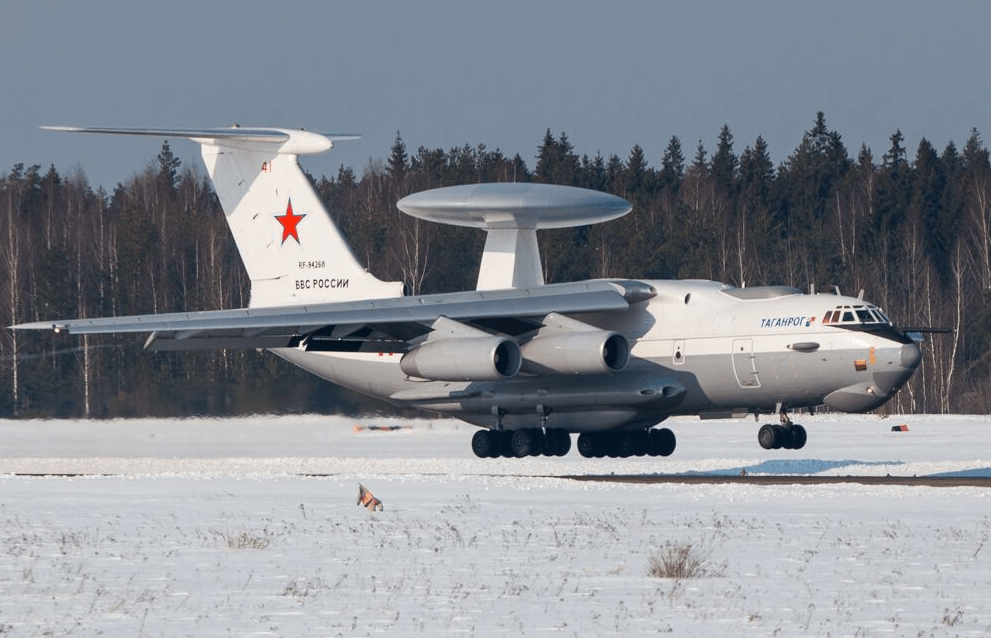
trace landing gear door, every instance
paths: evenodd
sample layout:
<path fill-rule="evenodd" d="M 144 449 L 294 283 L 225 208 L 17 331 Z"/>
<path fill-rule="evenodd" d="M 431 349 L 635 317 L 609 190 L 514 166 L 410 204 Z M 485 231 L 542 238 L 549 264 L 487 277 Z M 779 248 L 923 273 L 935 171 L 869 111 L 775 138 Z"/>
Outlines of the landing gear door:
<path fill-rule="evenodd" d="M 737 381 L 741 388 L 760 388 L 760 383 L 758 373 L 756 369 L 756 360 L 753 350 L 753 346 L 752 339 L 735 339 L 732 345 L 732 363 Z"/>

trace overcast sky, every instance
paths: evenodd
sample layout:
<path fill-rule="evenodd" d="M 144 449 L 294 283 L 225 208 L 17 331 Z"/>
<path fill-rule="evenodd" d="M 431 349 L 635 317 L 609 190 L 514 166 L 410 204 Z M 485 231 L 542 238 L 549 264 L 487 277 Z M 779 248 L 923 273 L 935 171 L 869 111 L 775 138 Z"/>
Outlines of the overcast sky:
<path fill-rule="evenodd" d="M 922 136 L 941 150 L 951 139 L 962 147 L 972 127 L 991 136 L 991 3 L 911 1 L 748 2 L 556 0 L 330 1 L 326 0 L 210 2 L 200 0 L 67 2 L 6 0 L 0 6 L 0 174 L 16 163 L 54 165 L 64 173 L 81 166 L 93 185 L 109 188 L 140 170 L 157 154 L 161 141 L 151 139 L 104 138 L 38 131 L 38 125 L 205 127 L 233 125 L 300 127 L 321 132 L 360 132 L 362 141 L 340 142 L 330 155 L 305 159 L 304 166 L 316 175 L 334 174 L 342 163 L 361 173 L 370 160 L 384 160 L 399 130 L 409 150 L 481 143 L 524 158 L 531 168 L 544 131 L 566 132 L 579 153 L 627 156 L 638 142 L 656 167 L 669 137 L 679 136 L 689 159 L 699 138 L 711 152 L 722 124 L 729 124 L 738 153 L 762 134 L 778 163 L 792 152 L 821 109 L 853 155 L 864 142 L 880 157 L 896 127 L 903 132 L 911 156 Z M 177 140 L 172 147 L 183 162 L 200 164 L 196 144 Z"/>

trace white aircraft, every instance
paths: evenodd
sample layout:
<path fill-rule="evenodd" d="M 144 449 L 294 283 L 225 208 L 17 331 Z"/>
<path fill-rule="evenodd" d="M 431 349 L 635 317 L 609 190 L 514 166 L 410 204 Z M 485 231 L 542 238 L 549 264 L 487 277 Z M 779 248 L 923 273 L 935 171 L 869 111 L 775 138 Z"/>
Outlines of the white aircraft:
<path fill-rule="evenodd" d="M 449 414 L 480 427 L 470 442 L 477 457 L 568 454 L 573 432 L 583 456 L 671 455 L 676 445 L 670 429 L 653 427 L 672 415 L 711 417 L 778 414 L 781 422 L 760 426 L 757 439 L 763 448 L 803 448 L 807 430 L 791 421 L 787 412 L 822 405 L 845 412 L 866 412 L 886 403 L 911 376 L 922 360 L 918 344 L 872 303 L 838 294 L 806 294 L 789 287 L 734 287 L 711 281 L 594 280 L 544 285 L 535 230 L 610 220 L 632 209 L 626 200 L 596 191 L 538 184 L 481 184 L 444 188 L 411 195 L 397 204 L 404 212 L 431 220 L 486 228 L 488 232 L 476 291 L 404 297 L 402 282 L 381 282 L 358 263 L 299 166 L 298 155 L 327 152 L 340 137 L 293 130 L 244 128 L 179 130 L 55 128 L 75 132 L 181 137 L 197 141 L 252 284 L 249 308 L 123 317 L 47 321 L 17 325 L 13 329 L 45 329 L 79 334 L 150 333 L 144 347 L 157 351 L 211 348 L 263 348 L 329 381 L 400 406 Z"/>

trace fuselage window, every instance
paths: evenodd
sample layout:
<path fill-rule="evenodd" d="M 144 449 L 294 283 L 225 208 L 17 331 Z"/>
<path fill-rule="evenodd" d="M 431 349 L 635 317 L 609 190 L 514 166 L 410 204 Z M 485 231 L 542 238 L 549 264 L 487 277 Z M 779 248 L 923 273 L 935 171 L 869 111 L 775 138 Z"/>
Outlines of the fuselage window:
<path fill-rule="evenodd" d="M 842 320 L 844 323 L 849 322 L 854 322 L 855 320 L 853 312 L 849 311 L 844 311 Z"/>

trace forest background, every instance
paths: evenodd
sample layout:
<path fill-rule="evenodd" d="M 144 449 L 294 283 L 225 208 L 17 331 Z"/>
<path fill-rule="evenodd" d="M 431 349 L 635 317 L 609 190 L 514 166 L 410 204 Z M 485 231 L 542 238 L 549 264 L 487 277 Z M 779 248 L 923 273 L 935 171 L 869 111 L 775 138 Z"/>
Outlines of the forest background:
<path fill-rule="evenodd" d="M 912 156 L 897 129 L 880 159 L 863 144 L 853 157 L 820 111 L 796 149 L 776 167 L 762 137 L 737 153 L 730 128 L 724 125 L 710 154 L 700 140 L 692 152 L 672 136 L 654 168 L 639 144 L 626 157 L 578 154 L 566 134 L 548 131 L 538 146 L 533 169 L 523 159 L 478 145 L 408 151 L 399 133 L 385 161 L 370 161 L 360 177 L 343 165 L 336 176 L 310 178 L 362 263 L 381 279 L 405 281 L 415 294 L 473 289 L 484 239 L 482 230 L 437 225 L 400 214 L 394 203 L 409 193 L 448 185 L 495 181 L 542 182 L 591 188 L 619 195 L 634 204 L 631 214 L 610 223 L 538 233 L 547 283 L 599 277 L 712 279 L 735 285 L 784 285 L 865 295 L 902 325 L 952 328 L 925 341 L 923 366 L 883 412 L 991 412 L 991 166 L 989 152 L 975 128 L 961 150 L 951 141 L 940 151 L 924 138 Z M 157 158 L 111 193 L 91 188 L 82 169 L 61 176 L 56 169 L 18 164 L 0 177 L 0 317 L 5 325 L 51 319 L 245 307 L 249 284 L 212 187 L 199 167 L 182 166 L 165 141 Z M 0 417 L 108 417 L 217 415 L 300 412 L 363 413 L 394 409 L 327 383 L 271 356 L 253 351 L 150 353 L 132 336 L 90 337 L 4 330 L 0 334 Z"/>

